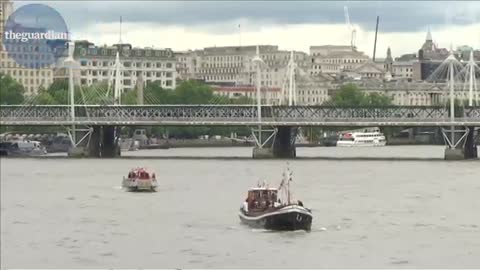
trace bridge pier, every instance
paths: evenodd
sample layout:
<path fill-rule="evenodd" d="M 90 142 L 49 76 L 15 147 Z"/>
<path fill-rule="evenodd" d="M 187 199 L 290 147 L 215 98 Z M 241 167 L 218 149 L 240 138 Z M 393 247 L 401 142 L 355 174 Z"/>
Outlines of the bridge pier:
<path fill-rule="evenodd" d="M 464 153 L 464 158 L 467 159 L 477 159 L 478 157 L 478 153 L 475 135 L 475 127 L 468 127 L 469 131 L 469 133 L 467 134 Z"/>
<path fill-rule="evenodd" d="M 296 152 L 295 141 L 298 130 L 298 127 L 292 127 L 286 126 L 284 127 L 278 127 L 277 138 L 274 143 L 273 148 L 273 154 L 275 158 L 296 158 Z"/>
<path fill-rule="evenodd" d="M 451 133 L 451 131 L 447 131 L 443 130 L 443 134 L 447 144 L 447 148 L 445 150 L 445 160 L 459 160 L 474 159 L 478 158 L 478 152 L 476 143 L 475 132 L 475 127 L 465 127 L 465 130 L 456 130 L 453 135 Z M 454 138 L 449 138 L 448 136 L 452 136 Z M 451 134 L 445 134 L 449 132 Z"/>
<path fill-rule="evenodd" d="M 298 129 L 298 127 L 283 126 L 275 128 L 275 133 L 272 141 L 269 143 L 261 147 L 257 145 L 253 150 L 253 159 L 261 159 L 284 158 L 296 158 L 296 153 L 295 140 Z"/>
<path fill-rule="evenodd" d="M 103 135 L 102 137 L 103 141 L 101 149 L 101 157 L 116 157 L 120 156 L 120 147 L 118 143 L 117 136 L 117 127 L 113 126 L 103 126 Z"/>
<path fill-rule="evenodd" d="M 109 158 L 116 157 L 120 156 L 120 148 L 118 143 L 117 134 L 117 127 L 113 126 L 93 126 L 91 134 L 90 141 L 85 145 L 73 147 L 69 150 L 69 156 L 76 157 L 92 157 Z"/>

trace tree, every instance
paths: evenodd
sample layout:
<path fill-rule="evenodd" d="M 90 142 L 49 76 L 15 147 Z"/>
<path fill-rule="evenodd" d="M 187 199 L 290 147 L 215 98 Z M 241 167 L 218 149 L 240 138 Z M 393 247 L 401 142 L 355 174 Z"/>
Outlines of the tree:
<path fill-rule="evenodd" d="M 392 105 L 391 98 L 382 94 L 376 93 L 371 93 L 367 95 L 360 90 L 355 84 L 348 84 L 341 87 L 341 88 L 332 98 L 327 104 L 328 105 L 343 107 L 351 107 L 374 106 L 387 106 Z"/>
<path fill-rule="evenodd" d="M 339 91 L 332 97 L 331 101 L 331 105 L 349 107 L 364 106 L 366 103 L 366 97 L 364 93 L 360 91 L 356 85 L 352 84 L 346 84 L 348 85 L 343 85 Z"/>
<path fill-rule="evenodd" d="M 384 106 L 391 105 L 391 98 L 387 96 L 380 94 L 376 93 L 372 93 L 367 96 L 367 105 L 372 106 Z"/>
<path fill-rule="evenodd" d="M 17 82 L 10 76 L 2 73 L 0 73 L 0 104 L 7 105 L 21 104 L 24 100 L 24 89 L 22 85 Z"/>
<path fill-rule="evenodd" d="M 188 80 L 181 83 L 175 90 L 175 100 L 174 100 L 176 104 L 206 104 L 213 99 L 213 91 L 210 86 L 194 80 Z"/>

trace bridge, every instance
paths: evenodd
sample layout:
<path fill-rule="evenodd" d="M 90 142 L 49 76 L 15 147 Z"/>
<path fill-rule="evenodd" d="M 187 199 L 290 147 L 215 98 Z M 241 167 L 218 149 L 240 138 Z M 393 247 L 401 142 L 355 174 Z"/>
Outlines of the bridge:
<path fill-rule="evenodd" d="M 298 127 L 314 126 L 325 127 L 366 127 L 371 126 L 384 127 L 388 126 L 411 127 L 427 126 L 434 127 L 447 127 L 451 129 L 448 137 L 444 131 L 445 141 L 453 148 L 461 147 L 467 158 L 475 158 L 477 154 L 474 127 L 480 127 L 480 107 L 457 107 L 452 118 L 450 108 L 438 106 L 404 106 L 364 107 L 305 106 L 237 105 L 75 105 L 37 105 L 33 106 L 9 105 L 0 107 L 0 126 L 61 126 L 72 127 L 70 135 L 73 144 L 76 148 L 84 139 L 90 155 L 110 157 L 119 155 L 118 144 L 119 134 L 117 128 L 124 126 L 246 126 L 251 127 L 256 143 L 260 147 L 254 148 L 254 157 L 295 157 L 295 138 Z M 87 127 L 83 130 L 85 134 L 80 134 L 81 139 L 77 142 L 76 135 L 81 130 L 74 127 Z"/>
<path fill-rule="evenodd" d="M 8 106 L 0 106 L 0 125 L 7 126 L 67 126 L 72 125 L 95 126 L 210 126 L 269 126 L 280 127 L 319 126 L 330 127 L 401 126 L 409 127 L 426 126 L 480 126 L 480 107 L 463 107 L 456 110 L 454 119 L 450 117 L 450 113 L 448 107 L 414 106 L 359 107 L 307 106 L 279 106 L 261 105 L 261 120 L 258 119 L 258 110 L 256 106 L 248 105 L 78 105 L 73 108 L 68 105 L 50 105 L 20 106 L 10 105 Z"/>

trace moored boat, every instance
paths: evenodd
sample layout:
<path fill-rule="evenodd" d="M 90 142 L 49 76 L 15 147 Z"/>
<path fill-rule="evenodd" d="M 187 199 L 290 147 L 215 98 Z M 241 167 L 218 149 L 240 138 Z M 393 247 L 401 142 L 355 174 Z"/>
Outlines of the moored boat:
<path fill-rule="evenodd" d="M 340 147 L 345 147 L 368 146 L 386 146 L 386 140 L 385 135 L 378 130 L 374 130 L 370 132 L 369 131 L 361 132 L 347 132 L 340 134 L 336 145 Z"/>
<path fill-rule="evenodd" d="M 279 188 L 269 188 L 266 184 L 249 189 L 247 198 L 240 209 L 239 218 L 243 223 L 255 228 L 260 228 L 270 230 L 301 230 L 310 231 L 313 217 L 310 209 L 304 207 L 302 201 L 292 202 L 289 188 L 291 179 L 291 173 L 285 174 Z M 286 199 L 279 198 L 279 192 L 283 192 L 286 196 Z"/>
<path fill-rule="evenodd" d="M 127 177 L 124 177 L 122 183 L 122 187 L 130 191 L 156 191 L 158 185 L 157 182 L 155 173 L 151 173 L 144 168 L 136 168 L 131 170 L 130 171 Z"/>
<path fill-rule="evenodd" d="M 23 140 L 15 140 L 17 141 L 12 141 L 0 142 L 0 156 L 28 157 L 43 156 L 47 154 L 45 147 L 38 141 Z"/>

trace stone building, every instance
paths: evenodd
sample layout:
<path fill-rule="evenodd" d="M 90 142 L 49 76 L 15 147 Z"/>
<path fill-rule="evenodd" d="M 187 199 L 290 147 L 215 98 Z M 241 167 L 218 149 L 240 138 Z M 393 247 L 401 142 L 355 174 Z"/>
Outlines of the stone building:
<path fill-rule="evenodd" d="M 152 82 L 159 82 L 162 87 L 166 89 L 174 89 L 176 86 L 176 62 L 174 54 L 171 49 L 135 48 L 128 44 L 116 44 L 112 46 L 97 46 L 87 41 L 77 41 L 75 44 L 74 58 L 79 63 L 80 69 L 80 85 L 88 86 L 100 82 L 106 82 L 113 76 L 115 60 L 117 52 L 119 52 L 119 57 L 122 67 L 120 72 L 121 80 L 121 89 L 130 90 L 134 88 L 137 84 L 137 78 L 141 75 L 145 84 Z"/>
<path fill-rule="evenodd" d="M 254 85 L 256 81 L 256 69 L 252 62 L 252 60 L 256 53 L 256 46 L 230 46 L 228 47 L 209 47 L 199 50 L 175 53 L 178 75 L 180 79 L 197 79 L 213 85 L 228 85 L 233 86 Z M 291 51 L 279 50 L 278 46 L 268 45 L 261 45 L 259 48 L 260 56 L 266 64 L 262 68 L 262 86 L 271 87 L 281 87 L 285 76 L 285 68 L 289 62 Z M 294 52 L 294 58 L 300 67 L 306 68 L 309 63 L 308 55 L 302 52 Z"/>
<path fill-rule="evenodd" d="M 352 72 L 367 62 L 369 58 L 365 53 L 358 51 L 350 46 L 330 45 L 325 45 L 321 46 L 310 46 L 310 56 L 312 57 L 311 74 L 313 75 L 321 73 L 332 75 L 337 75 L 346 72 Z"/>

